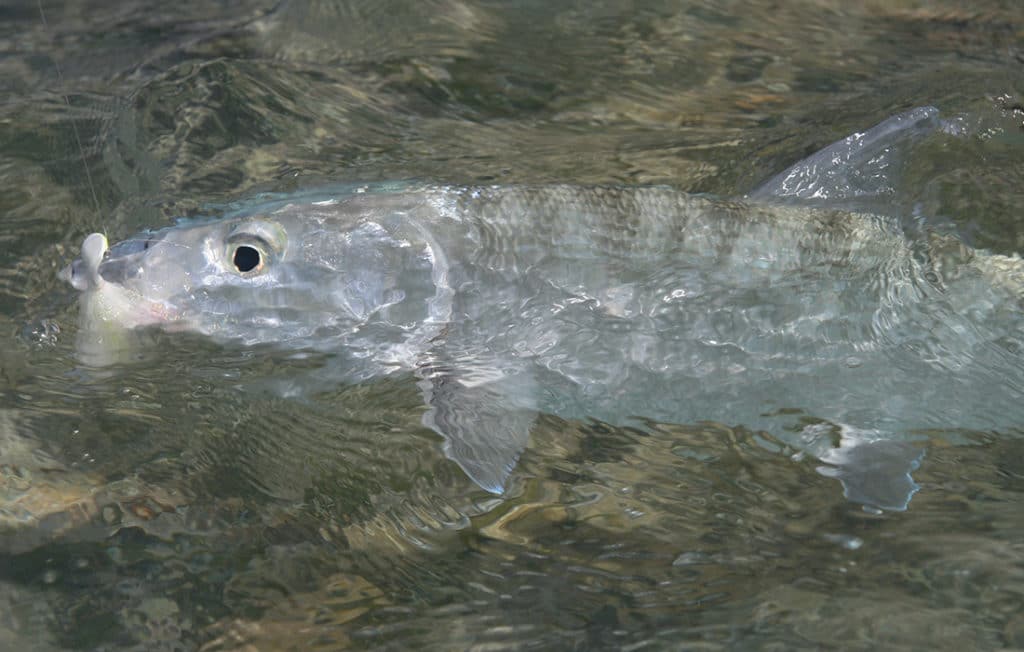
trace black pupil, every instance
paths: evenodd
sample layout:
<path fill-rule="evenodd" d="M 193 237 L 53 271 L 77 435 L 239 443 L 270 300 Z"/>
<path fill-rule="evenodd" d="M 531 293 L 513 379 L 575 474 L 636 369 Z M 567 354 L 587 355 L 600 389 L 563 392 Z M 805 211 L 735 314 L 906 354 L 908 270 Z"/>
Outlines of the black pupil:
<path fill-rule="evenodd" d="M 237 270 L 243 273 L 251 271 L 259 266 L 260 262 L 260 252 L 253 247 L 244 245 L 236 248 L 233 257 L 233 262 Z"/>

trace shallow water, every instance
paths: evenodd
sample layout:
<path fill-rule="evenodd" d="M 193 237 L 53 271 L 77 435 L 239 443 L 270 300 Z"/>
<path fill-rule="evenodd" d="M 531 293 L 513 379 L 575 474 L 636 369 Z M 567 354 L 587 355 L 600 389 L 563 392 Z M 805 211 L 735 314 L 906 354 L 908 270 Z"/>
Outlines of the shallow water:
<path fill-rule="evenodd" d="M 255 398 L 236 386 L 295 363 L 272 351 L 224 349 L 200 338 L 155 334 L 139 360 L 89 373 L 74 356 L 75 292 L 55 279 L 87 233 L 102 230 L 114 240 L 255 190 L 286 190 L 323 182 L 416 178 L 461 184 L 479 182 L 663 183 L 691 191 L 738 196 L 830 142 L 912 106 L 931 105 L 964 123 L 968 138 L 924 140 L 902 160 L 889 206 L 894 214 L 1003 254 L 1024 249 L 1018 209 L 1024 196 L 1022 78 L 1024 14 L 1015 3 L 828 2 L 429 2 L 42 3 L 9 3 L 0 10 L 0 181 L 0 516 L 0 649 L 143 649 L 534 648 L 984 649 L 1024 647 L 1023 441 L 1007 432 L 963 432 L 959 447 L 930 439 L 915 479 L 922 487 L 904 513 L 874 513 L 845 500 L 840 485 L 770 436 L 715 424 L 612 426 L 542 417 L 503 500 L 475 488 L 441 452 L 439 437 L 420 425 L 421 399 L 412 377 L 339 388 L 313 401 Z"/>

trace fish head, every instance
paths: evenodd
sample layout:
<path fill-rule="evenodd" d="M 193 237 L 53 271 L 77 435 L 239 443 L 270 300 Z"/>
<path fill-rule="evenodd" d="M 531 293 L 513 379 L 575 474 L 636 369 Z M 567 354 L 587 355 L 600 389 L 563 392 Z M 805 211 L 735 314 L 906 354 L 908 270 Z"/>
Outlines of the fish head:
<path fill-rule="evenodd" d="M 215 297 L 231 288 L 258 288 L 274 282 L 277 261 L 286 248 L 286 233 L 282 226 L 269 220 L 246 219 L 226 222 L 174 227 L 141 233 L 110 247 L 104 234 L 94 233 L 84 239 L 80 257 L 60 272 L 60 277 L 82 292 L 83 302 L 99 318 L 125 330 L 155 324 L 171 328 L 213 331 L 202 322 L 218 313 Z"/>
<path fill-rule="evenodd" d="M 79 258 L 61 272 L 61 277 L 81 292 L 80 331 L 88 334 L 96 349 L 116 341 L 116 334 L 151 325 L 169 331 L 187 331 L 252 345 L 268 343 L 293 348 L 325 349 L 346 346 L 383 350 L 429 336 L 423 325 L 444 319 L 449 292 L 433 243 L 402 215 L 385 210 L 324 209 L 290 206 L 271 214 L 253 214 L 206 222 L 182 224 L 140 234 L 109 247 L 102 233 L 86 237 Z"/>

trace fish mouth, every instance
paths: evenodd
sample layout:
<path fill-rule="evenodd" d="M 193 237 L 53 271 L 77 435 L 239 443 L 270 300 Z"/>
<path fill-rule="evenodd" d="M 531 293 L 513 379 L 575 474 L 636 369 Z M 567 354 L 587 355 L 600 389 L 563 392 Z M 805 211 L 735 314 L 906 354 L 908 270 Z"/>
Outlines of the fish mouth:
<path fill-rule="evenodd" d="M 59 278 L 81 291 L 92 289 L 104 281 L 111 283 L 125 283 L 138 275 L 141 270 L 139 264 L 142 254 L 160 240 L 159 236 L 151 232 L 145 232 L 139 236 L 119 242 L 111 247 L 102 233 L 93 233 L 86 237 L 82 245 L 80 256 L 57 274 Z"/>
<path fill-rule="evenodd" d="M 77 290 L 84 292 L 96 287 L 102 282 L 99 270 L 104 258 L 109 250 L 109 244 L 106 237 L 100 233 L 92 233 L 84 239 L 79 257 L 61 270 L 58 274 L 58 278 L 68 283 Z"/>
<path fill-rule="evenodd" d="M 135 253 L 144 249 L 145 245 L 132 244 L 130 251 L 120 243 L 111 248 L 104 234 L 92 233 L 84 239 L 79 257 L 60 271 L 57 276 L 81 292 L 81 326 L 88 329 L 109 328 L 130 329 L 155 324 L 175 323 L 179 319 L 166 304 L 145 298 L 122 282 L 130 277 L 130 270 L 137 270 Z M 124 254 L 113 256 L 112 252 Z"/>

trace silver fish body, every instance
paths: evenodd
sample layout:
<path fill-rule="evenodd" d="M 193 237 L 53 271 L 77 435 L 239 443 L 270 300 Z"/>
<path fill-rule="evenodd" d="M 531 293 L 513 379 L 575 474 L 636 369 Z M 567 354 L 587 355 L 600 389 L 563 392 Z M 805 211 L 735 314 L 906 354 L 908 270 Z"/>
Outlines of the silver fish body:
<path fill-rule="evenodd" d="M 293 393 L 395 372 L 417 373 L 427 407 L 424 422 L 444 436 L 446 453 L 483 487 L 499 493 L 526 442 L 537 411 L 623 424 L 636 418 L 685 423 L 707 420 L 765 430 L 830 465 L 824 471 L 840 478 L 851 500 L 902 510 L 917 487 L 909 477 L 921 454 L 907 443 L 924 436 L 968 430 L 1019 433 L 1024 419 L 1024 320 L 1020 319 L 1024 269 L 1021 259 L 972 250 L 952 238 L 925 234 L 910 238 L 894 218 L 758 198 L 758 203 L 724 201 L 659 187 L 465 187 L 385 185 L 326 189 L 241 203 L 219 220 L 183 224 L 147 233 L 109 248 L 95 233 L 63 276 L 82 291 L 82 331 L 94 351 L 117 341 L 114 334 L 145 325 L 195 332 L 229 343 L 331 352 L 331 367 L 287 385 Z M 919 111 L 911 125 L 933 119 L 933 109 Z"/>

